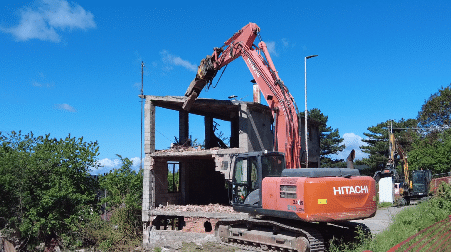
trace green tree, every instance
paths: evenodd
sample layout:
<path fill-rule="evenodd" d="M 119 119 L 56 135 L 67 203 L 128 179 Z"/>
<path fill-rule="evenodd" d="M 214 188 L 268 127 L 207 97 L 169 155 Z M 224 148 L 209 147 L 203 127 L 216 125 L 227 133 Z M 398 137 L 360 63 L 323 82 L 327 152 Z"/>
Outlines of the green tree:
<path fill-rule="evenodd" d="M 368 138 L 361 140 L 367 144 L 367 146 L 360 146 L 363 152 L 369 154 L 368 158 L 364 159 L 366 165 L 370 166 L 373 171 L 377 170 L 387 163 L 390 154 L 389 151 L 389 140 L 390 127 L 392 126 L 395 137 L 399 144 L 401 145 L 405 152 L 407 152 L 412 148 L 411 146 L 415 138 L 416 134 L 414 130 L 407 130 L 410 128 L 415 128 L 418 122 L 414 119 L 403 119 L 396 121 L 388 120 L 384 122 L 380 123 L 375 126 L 368 127 L 367 129 L 370 133 L 363 133 Z"/>
<path fill-rule="evenodd" d="M 143 171 L 135 171 L 131 168 L 133 163 L 130 159 L 117 155 L 121 159 L 122 163 L 121 167 L 113 170 L 106 174 L 99 177 L 99 182 L 100 188 L 106 190 L 106 196 L 101 200 L 101 204 L 107 204 L 107 211 L 111 213 L 111 220 L 108 224 L 110 234 L 100 243 L 101 247 L 110 250 L 121 250 L 131 242 L 136 243 L 137 236 L 140 241 L 142 236 L 141 209 L 143 190 Z"/>
<path fill-rule="evenodd" d="M 341 151 L 345 149 L 345 145 L 342 143 L 344 139 L 340 137 L 338 129 L 334 129 L 330 126 L 327 125 L 328 120 L 328 116 L 325 116 L 318 108 L 314 108 L 308 111 L 308 118 L 316 121 L 319 123 L 320 141 L 320 162 L 322 167 L 333 167 L 338 164 L 342 164 L 344 160 L 339 160 L 330 158 L 330 155 L 336 154 Z M 304 111 L 299 114 L 300 117 L 304 117 Z"/>
<path fill-rule="evenodd" d="M 417 119 L 421 127 L 436 127 L 451 126 L 451 84 L 446 87 L 442 87 L 439 91 L 431 95 L 428 100 L 426 100 L 418 114 Z"/>
<path fill-rule="evenodd" d="M 437 140 L 432 140 L 432 142 L 430 138 L 421 138 L 419 137 L 414 141 L 412 150 L 408 153 L 409 161 L 409 166 L 411 170 L 426 169 L 431 170 L 433 174 L 438 173 L 443 173 L 451 171 L 451 130 L 447 130 L 437 134 Z"/>
<path fill-rule="evenodd" d="M 0 229 L 12 231 L 19 234 L 17 238 L 23 245 L 20 249 L 25 249 L 26 245 L 34 245 L 42 240 L 48 244 L 52 238 L 59 238 L 70 235 L 75 223 L 87 213 L 86 206 L 93 206 L 95 202 L 96 182 L 89 173 L 90 169 L 96 167 L 96 159 L 98 151 L 97 142 L 86 142 L 81 138 L 76 139 L 69 136 L 64 139 L 51 138 L 50 134 L 36 137 L 31 133 L 23 135 L 14 131 L 7 135 L 0 133 L 0 200 L 1 204 L 0 215 L 4 218 L 4 222 Z"/>
<path fill-rule="evenodd" d="M 180 175 L 179 171 L 176 171 L 174 174 L 172 171 L 168 170 L 168 192 L 179 192 L 179 179 Z"/>

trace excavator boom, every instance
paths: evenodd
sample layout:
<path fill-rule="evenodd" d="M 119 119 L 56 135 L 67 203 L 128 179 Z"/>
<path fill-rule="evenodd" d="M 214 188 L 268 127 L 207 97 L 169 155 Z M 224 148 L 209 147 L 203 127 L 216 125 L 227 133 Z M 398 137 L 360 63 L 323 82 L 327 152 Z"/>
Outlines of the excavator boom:
<path fill-rule="evenodd" d="M 256 47 L 253 43 L 258 34 L 260 29 L 255 23 L 249 23 L 237 32 L 219 48 L 214 48 L 214 53 L 201 60 L 195 79 L 190 84 L 185 94 L 186 99 L 183 105 L 183 110 L 189 110 L 192 105 L 204 87 L 213 80 L 218 70 L 225 66 L 237 58 L 242 57 L 249 69 L 261 91 L 264 97 L 272 111 L 275 122 L 274 143 L 276 151 L 285 153 L 287 168 L 297 168 L 301 166 L 300 161 L 301 148 L 299 132 L 299 123 L 296 106 L 293 98 L 288 89 L 280 78 L 269 55 L 266 44 L 262 41 Z"/>

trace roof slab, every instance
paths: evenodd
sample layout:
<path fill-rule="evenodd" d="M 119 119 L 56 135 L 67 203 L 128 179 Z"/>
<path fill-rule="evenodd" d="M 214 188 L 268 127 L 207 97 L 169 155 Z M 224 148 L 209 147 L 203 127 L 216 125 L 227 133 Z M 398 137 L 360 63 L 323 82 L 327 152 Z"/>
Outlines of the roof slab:
<path fill-rule="evenodd" d="M 236 101 L 228 100 L 220 100 L 212 99 L 198 98 L 194 103 L 191 108 L 188 112 L 192 114 L 203 116 L 207 116 L 227 121 L 231 121 L 238 116 L 241 104 L 246 104 L 254 110 L 258 110 L 265 111 L 270 113 L 270 110 L 268 106 L 257 103 L 251 102 Z M 145 95 L 140 97 L 152 102 L 153 105 L 155 106 L 178 111 L 183 111 L 182 106 L 186 98 L 185 96 L 155 96 Z"/>

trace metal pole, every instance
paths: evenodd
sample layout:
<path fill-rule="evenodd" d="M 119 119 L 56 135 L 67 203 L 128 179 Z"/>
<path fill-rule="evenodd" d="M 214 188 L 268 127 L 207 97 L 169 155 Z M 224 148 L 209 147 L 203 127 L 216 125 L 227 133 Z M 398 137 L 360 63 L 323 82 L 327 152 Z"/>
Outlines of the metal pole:
<path fill-rule="evenodd" d="M 141 64 L 142 72 L 142 78 L 141 83 L 142 81 L 141 94 L 141 143 L 140 147 L 141 151 L 140 168 L 142 171 L 143 167 L 143 164 L 142 166 L 143 160 L 143 69 L 144 65 L 143 60 Z"/>
<path fill-rule="evenodd" d="M 308 153 L 308 132 L 307 128 L 308 126 L 307 121 L 308 117 L 307 104 L 307 70 L 306 65 L 307 57 L 305 57 L 305 102 L 304 121 L 304 130 L 305 128 L 304 136 L 306 151 L 306 158 L 305 167 L 308 168 L 308 158 L 309 160 Z"/>
<path fill-rule="evenodd" d="M 307 69 L 306 65 L 307 59 L 309 59 L 317 56 L 319 55 L 311 55 L 305 57 L 305 114 L 304 119 L 305 117 L 304 123 L 305 133 L 304 131 L 305 137 L 304 135 L 306 150 L 306 168 L 308 168 L 309 159 L 308 142 L 308 119 L 307 100 Z"/>

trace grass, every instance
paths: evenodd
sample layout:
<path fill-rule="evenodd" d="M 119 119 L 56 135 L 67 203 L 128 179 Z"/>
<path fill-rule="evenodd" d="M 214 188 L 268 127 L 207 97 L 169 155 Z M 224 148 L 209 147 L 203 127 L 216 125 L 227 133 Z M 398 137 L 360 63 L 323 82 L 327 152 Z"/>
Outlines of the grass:
<path fill-rule="evenodd" d="M 393 204 L 389 202 L 381 202 L 383 203 L 378 203 L 377 207 L 378 209 L 385 208 L 393 206 Z"/>
<path fill-rule="evenodd" d="M 393 223 L 386 231 L 382 232 L 375 236 L 367 238 L 363 232 L 359 232 L 356 237 L 357 242 L 351 243 L 341 243 L 335 240 L 330 245 L 330 251 L 360 251 L 369 250 L 375 252 L 386 251 L 422 230 L 448 217 L 451 213 L 451 187 L 443 183 L 437 194 L 428 201 L 421 203 L 415 207 L 405 209 L 396 216 Z"/>

